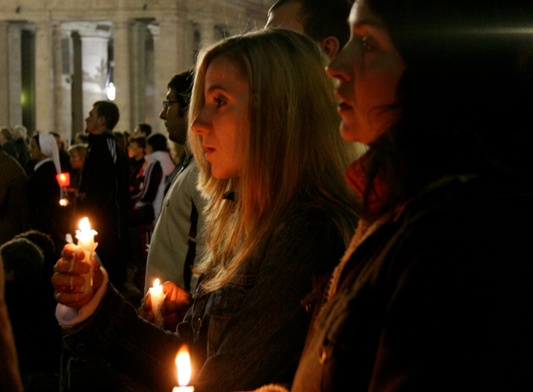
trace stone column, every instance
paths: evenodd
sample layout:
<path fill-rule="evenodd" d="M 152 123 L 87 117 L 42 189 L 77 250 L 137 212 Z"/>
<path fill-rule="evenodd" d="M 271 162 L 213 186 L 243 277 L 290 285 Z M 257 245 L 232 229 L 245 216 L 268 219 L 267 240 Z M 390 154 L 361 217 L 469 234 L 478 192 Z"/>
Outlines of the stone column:
<path fill-rule="evenodd" d="M 22 88 L 21 83 L 22 79 L 21 58 L 21 23 L 7 23 L 7 49 L 6 53 L 9 53 L 7 64 L 7 73 L 6 88 L 8 104 L 7 112 L 8 114 L 8 125 L 13 125 L 22 123 L 22 113 L 21 100 Z"/>
<path fill-rule="evenodd" d="M 94 102 L 100 100 L 107 100 L 105 86 L 108 68 L 108 42 L 112 32 L 110 24 L 86 22 L 88 23 L 81 23 L 81 28 L 77 31 L 80 35 L 82 48 L 83 95 L 83 111 L 86 115 L 90 111 Z"/>
<path fill-rule="evenodd" d="M 215 36 L 215 29 L 214 27 L 216 23 L 211 11 L 212 10 L 205 10 L 200 17 L 201 18 L 198 22 L 200 29 L 200 49 L 202 49 L 218 40 L 218 37 Z"/>
<path fill-rule="evenodd" d="M 119 108 L 120 112 L 120 120 L 115 129 L 122 131 L 123 129 L 132 130 L 132 120 L 131 116 L 132 110 L 132 98 L 130 81 L 131 79 L 131 63 L 128 39 L 129 37 L 128 29 L 129 25 L 127 20 L 114 20 L 114 69 L 113 73 L 114 83 L 116 90 L 116 97 L 115 102 Z"/>
<path fill-rule="evenodd" d="M 160 34 L 160 27 L 155 21 L 147 25 L 147 30 L 145 54 L 145 85 L 144 92 L 145 98 L 144 117 L 144 121 L 150 123 L 156 132 L 159 128 L 160 121 L 158 118 L 160 107 L 161 97 L 157 92 L 156 84 L 158 84 L 163 77 L 155 72 L 156 57 L 155 48 L 155 41 Z M 155 119 L 152 121 L 149 119 Z"/>
<path fill-rule="evenodd" d="M 0 56 L 0 70 L 4 70 L 0 74 L 0 91 L 9 92 L 9 61 L 11 56 Z M 0 94 L 0 124 L 11 124 L 10 117 L 9 102 L 10 102 L 8 94 Z M 0 21 L 0 53 L 10 53 L 9 46 L 9 22 Z"/>
<path fill-rule="evenodd" d="M 54 90 L 52 81 L 53 77 L 52 68 L 53 63 L 52 58 L 52 27 L 49 20 L 36 21 L 35 44 L 35 73 L 36 77 L 35 81 L 36 111 L 36 129 L 45 132 L 55 131 L 59 132 L 63 131 L 55 128 Z"/>
<path fill-rule="evenodd" d="M 60 23 L 54 23 L 52 27 L 52 53 L 53 97 L 53 104 L 54 130 L 60 134 L 63 141 L 70 141 L 73 135 L 71 134 L 72 126 L 71 121 L 66 121 L 71 117 L 65 116 L 64 103 L 64 95 L 62 83 L 62 65 L 63 60 L 62 45 L 62 39 L 63 37 Z"/>
<path fill-rule="evenodd" d="M 130 27 L 130 51 L 132 60 L 130 63 L 130 70 L 131 74 L 130 81 L 131 108 L 132 112 L 130 122 L 132 129 L 136 123 L 144 121 L 145 93 L 145 76 L 146 68 L 145 63 L 146 57 L 146 40 L 148 32 L 147 27 L 148 22 L 145 20 L 134 20 Z"/>

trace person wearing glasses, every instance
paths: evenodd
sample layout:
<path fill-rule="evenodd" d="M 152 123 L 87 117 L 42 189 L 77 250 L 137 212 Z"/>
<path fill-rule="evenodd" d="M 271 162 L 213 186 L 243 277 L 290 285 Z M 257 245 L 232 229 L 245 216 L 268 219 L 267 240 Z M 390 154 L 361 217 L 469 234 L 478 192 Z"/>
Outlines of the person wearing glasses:
<path fill-rule="evenodd" d="M 198 169 L 188 144 L 187 135 L 188 121 L 187 117 L 193 78 L 193 72 L 188 70 L 172 77 L 167 86 L 168 90 L 159 116 L 163 121 L 168 132 L 169 140 L 183 147 L 181 158 L 175 169 L 168 177 L 161 212 L 153 230 L 147 257 L 144 287 L 146 293 L 156 278 L 163 282 L 164 292 L 171 291 L 171 285 L 177 285 L 190 292 L 194 287 L 191 270 L 197 257 L 203 247 L 204 229 L 205 220 L 202 212 L 207 200 L 203 198 L 196 186 L 198 175 Z M 181 316 L 174 312 L 171 298 L 169 298 L 162 312 L 166 318 L 166 327 L 172 331 Z M 145 317 L 151 318 L 150 308 L 147 303 Z"/>

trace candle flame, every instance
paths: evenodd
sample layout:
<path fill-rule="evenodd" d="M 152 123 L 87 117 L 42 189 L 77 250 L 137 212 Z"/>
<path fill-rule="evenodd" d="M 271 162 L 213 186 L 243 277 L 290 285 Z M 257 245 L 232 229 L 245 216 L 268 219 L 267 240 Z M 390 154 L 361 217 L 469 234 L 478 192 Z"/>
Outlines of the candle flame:
<path fill-rule="evenodd" d="M 175 362 L 177 366 L 177 370 L 178 386 L 188 386 L 191 376 L 192 368 L 191 366 L 189 353 L 187 348 L 184 344 L 180 349 L 177 354 Z"/>
<path fill-rule="evenodd" d="M 79 227 L 81 231 L 91 231 L 91 226 L 88 218 L 86 217 L 85 217 L 81 219 L 79 223 Z"/>
<path fill-rule="evenodd" d="M 68 187 L 70 184 L 70 173 L 66 172 L 61 172 L 63 173 L 59 173 L 56 175 L 56 179 L 58 182 L 60 187 Z"/>
<path fill-rule="evenodd" d="M 160 282 L 159 278 L 157 278 L 154 280 L 154 284 L 153 287 L 156 288 L 160 286 Z"/>

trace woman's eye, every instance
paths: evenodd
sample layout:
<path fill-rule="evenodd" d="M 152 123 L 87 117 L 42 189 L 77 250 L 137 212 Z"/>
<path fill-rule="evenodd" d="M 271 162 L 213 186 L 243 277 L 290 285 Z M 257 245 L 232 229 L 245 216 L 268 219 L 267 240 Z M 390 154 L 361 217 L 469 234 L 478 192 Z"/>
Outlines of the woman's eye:
<path fill-rule="evenodd" d="M 215 97 L 214 100 L 216 104 L 216 107 L 220 107 L 221 106 L 225 103 L 224 99 L 223 99 L 220 97 Z"/>
<path fill-rule="evenodd" d="M 361 44 L 364 51 L 369 51 L 373 50 L 373 47 L 370 41 L 370 37 L 367 35 L 366 35 L 361 38 Z"/>

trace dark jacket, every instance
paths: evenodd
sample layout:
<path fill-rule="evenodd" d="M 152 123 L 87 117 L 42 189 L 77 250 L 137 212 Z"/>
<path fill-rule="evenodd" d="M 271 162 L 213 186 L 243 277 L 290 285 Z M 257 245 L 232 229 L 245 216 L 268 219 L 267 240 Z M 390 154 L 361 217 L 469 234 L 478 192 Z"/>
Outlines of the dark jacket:
<path fill-rule="evenodd" d="M 15 235 L 23 232 L 29 229 L 28 223 L 29 219 L 29 212 L 27 194 L 27 177 L 24 170 L 15 158 L 0 150 L 0 245 L 12 239 Z"/>
<path fill-rule="evenodd" d="M 64 216 L 65 212 L 59 204 L 60 196 L 60 188 L 56 178 L 57 171 L 53 161 L 49 160 L 38 167 L 33 172 L 28 178 L 28 199 L 30 223 L 30 228 L 49 234 L 52 238 L 56 246 L 62 246 L 66 232 L 64 224 Z"/>
<path fill-rule="evenodd" d="M 76 204 L 75 214 L 76 218 L 72 230 L 76 229 L 80 218 L 84 216 L 88 217 L 92 227 L 98 232 L 94 240 L 98 243 L 96 251 L 102 262 L 108 271 L 112 282 L 119 287 L 126 281 L 126 262 L 125 257 L 127 246 L 127 227 L 126 223 L 127 213 L 130 204 L 129 197 L 128 181 L 129 169 L 127 159 L 123 150 L 117 143 L 111 131 L 107 131 L 100 135 L 89 135 L 89 146 L 83 168 Z"/>
<path fill-rule="evenodd" d="M 198 372 L 191 382 L 197 392 L 251 390 L 268 382 L 291 383 L 302 348 L 310 317 L 303 302 L 304 297 L 311 291 L 313 282 L 325 281 L 346 248 L 337 227 L 321 210 L 293 212 L 265 244 L 258 248 L 233 279 L 223 288 L 209 295 L 196 294 L 193 306 L 177 329 L 178 334 L 167 333 L 138 318 L 135 311 L 109 287 L 100 307 L 88 322 L 66 333 L 64 343 L 78 354 L 100 354 L 112 364 L 138 380 L 142 379 L 152 391 L 169 391 L 176 382 L 176 368 L 174 362 L 178 349 L 183 343 L 187 343 L 192 351 L 193 371 Z"/>
<path fill-rule="evenodd" d="M 512 177 L 494 174 L 488 178 L 456 178 L 444 184 L 430 188 L 425 194 L 413 200 L 395 217 L 382 225 L 356 248 L 344 268 L 335 294 L 325 305 L 315 321 L 292 388 L 292 392 L 335 391 L 515 391 L 530 383 L 533 321 L 533 250 L 531 246 L 533 214 L 533 191 L 531 185 Z"/>

